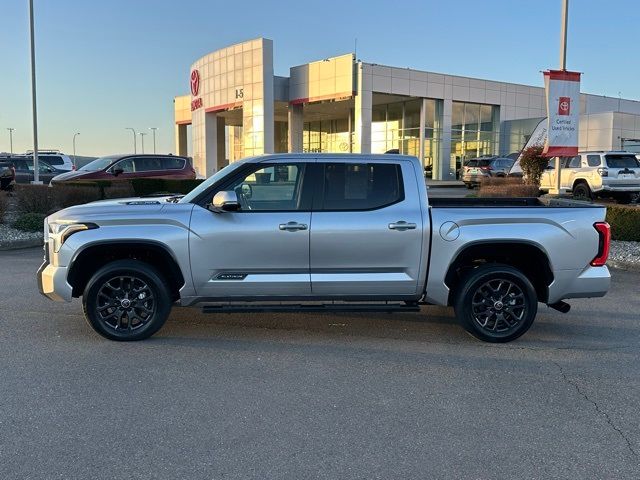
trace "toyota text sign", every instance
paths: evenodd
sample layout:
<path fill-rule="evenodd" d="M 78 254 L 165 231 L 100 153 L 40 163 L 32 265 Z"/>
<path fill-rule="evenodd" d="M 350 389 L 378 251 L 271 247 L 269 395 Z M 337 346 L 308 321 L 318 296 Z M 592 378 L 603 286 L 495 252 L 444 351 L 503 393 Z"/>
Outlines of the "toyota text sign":
<path fill-rule="evenodd" d="M 544 71 L 548 123 L 547 138 L 544 149 L 544 154 L 549 157 L 560 156 L 575 156 L 578 152 L 579 114 L 580 96 L 580 73 L 556 70 Z"/>

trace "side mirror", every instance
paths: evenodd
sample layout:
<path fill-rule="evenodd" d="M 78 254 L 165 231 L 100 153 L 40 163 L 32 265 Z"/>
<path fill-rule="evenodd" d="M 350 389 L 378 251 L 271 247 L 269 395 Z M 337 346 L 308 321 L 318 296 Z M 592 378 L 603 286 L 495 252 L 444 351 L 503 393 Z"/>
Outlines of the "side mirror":
<path fill-rule="evenodd" d="M 125 171 L 120 167 L 116 167 L 112 169 L 112 174 L 115 176 L 117 176 L 123 173 Z"/>
<path fill-rule="evenodd" d="M 215 194 L 212 201 L 212 206 L 216 209 L 223 211 L 237 211 L 240 209 L 240 205 L 236 191 L 220 191 Z"/>

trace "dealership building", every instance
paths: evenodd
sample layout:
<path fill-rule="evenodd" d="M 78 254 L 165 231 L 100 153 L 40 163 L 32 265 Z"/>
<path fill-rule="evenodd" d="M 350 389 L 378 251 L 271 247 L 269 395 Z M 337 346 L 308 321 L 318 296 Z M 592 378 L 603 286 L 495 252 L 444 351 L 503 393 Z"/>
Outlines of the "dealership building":
<path fill-rule="evenodd" d="M 195 61 L 189 73 L 191 93 L 174 98 L 176 153 L 192 155 L 198 175 L 209 176 L 227 164 L 245 157 L 264 153 L 305 152 L 382 153 L 393 150 L 420 157 L 428 176 L 442 180 L 454 179 L 461 160 L 484 155 L 505 155 L 521 149 L 537 125 L 546 115 L 544 88 L 380 65 L 361 61 L 352 53 L 291 67 L 288 77 L 273 75 L 273 43 L 270 39 L 258 38 L 214 51 Z M 601 150 L 622 149 L 640 151 L 640 101 L 587 94 L 580 94 L 580 150 Z M 190 137 L 192 144 L 190 150 L 187 144 Z"/>

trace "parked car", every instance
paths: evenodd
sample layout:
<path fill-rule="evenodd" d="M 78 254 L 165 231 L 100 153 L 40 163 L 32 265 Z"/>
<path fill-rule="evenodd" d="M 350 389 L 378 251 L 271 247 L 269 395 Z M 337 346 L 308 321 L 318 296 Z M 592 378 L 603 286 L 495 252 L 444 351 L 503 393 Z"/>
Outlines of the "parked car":
<path fill-rule="evenodd" d="M 514 162 L 512 159 L 499 157 L 487 157 L 485 158 L 478 158 L 469 160 L 463 167 L 462 179 L 466 186 L 470 189 L 480 184 L 481 180 L 488 177 L 506 177 Z"/>
<path fill-rule="evenodd" d="M 71 171 L 76 169 L 74 163 L 69 156 L 57 150 L 38 150 L 38 159 L 45 161 L 49 165 L 59 170 L 64 171 Z M 26 156 L 33 157 L 33 150 L 26 151 Z"/>
<path fill-rule="evenodd" d="M 114 341 L 144 340 L 162 327 L 173 305 L 203 306 L 205 312 L 306 311 L 322 310 L 420 312 L 421 304 L 452 305 L 459 321 L 473 336 L 488 342 L 508 342 L 527 332 L 535 318 L 539 302 L 566 313 L 570 307 L 563 299 L 604 296 L 610 286 L 610 275 L 606 265 L 611 235 L 603 206 L 565 200 L 456 198 L 429 198 L 418 158 L 401 155 L 266 154 L 230 164 L 180 199 L 148 198 L 94 202 L 61 210 L 45 219 L 45 259 L 37 274 L 40 291 L 51 300 L 66 301 L 82 296 L 84 316 L 97 333 Z"/>
<path fill-rule="evenodd" d="M 13 158 L 13 163 L 15 167 L 16 179 L 16 183 L 29 183 L 35 180 L 34 171 L 34 164 L 33 157 L 27 156 L 17 156 Z M 39 158 L 39 180 L 46 184 L 50 182 L 52 178 L 65 172 L 50 165 L 45 161 Z"/>
<path fill-rule="evenodd" d="M 189 158 L 171 155 L 140 154 L 132 155 L 117 155 L 100 157 L 75 171 L 64 173 L 55 177 L 51 181 L 51 185 L 60 184 L 66 182 L 94 182 L 99 180 L 120 181 L 143 178 L 188 179 L 194 179 L 196 174 Z"/>
<path fill-rule="evenodd" d="M 11 190 L 15 182 L 16 178 L 16 174 L 15 167 L 13 161 L 13 157 L 9 156 L 0 157 L 0 190 L 4 191 Z"/>
<path fill-rule="evenodd" d="M 595 197 L 609 196 L 621 203 L 630 203 L 640 192 L 640 163 L 634 153 L 622 151 L 591 151 L 581 153 L 574 157 L 567 157 L 562 160 L 561 177 L 561 190 L 572 193 L 575 198 L 591 199 Z M 548 166 L 541 176 L 541 190 L 547 191 L 556 187 L 557 176 L 555 166 L 555 161 L 550 161 Z"/>

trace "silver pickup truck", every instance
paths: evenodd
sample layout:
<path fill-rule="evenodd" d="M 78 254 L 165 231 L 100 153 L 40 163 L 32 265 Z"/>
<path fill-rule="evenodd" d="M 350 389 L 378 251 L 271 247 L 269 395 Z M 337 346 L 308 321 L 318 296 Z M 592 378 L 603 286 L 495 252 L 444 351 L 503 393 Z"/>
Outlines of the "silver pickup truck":
<path fill-rule="evenodd" d="M 228 165 L 183 198 L 141 198 L 97 202 L 61 210 L 45 220 L 45 260 L 37 275 L 41 292 L 54 301 L 68 301 L 81 296 L 84 314 L 91 327 L 106 338 L 123 341 L 145 339 L 161 329 L 173 305 L 202 306 L 204 312 L 294 311 L 420 311 L 421 304 L 453 305 L 458 320 L 469 333 L 486 342 L 508 342 L 527 332 L 536 315 L 539 301 L 565 313 L 570 307 L 563 299 L 605 296 L 611 281 L 606 264 L 611 236 L 603 207 L 578 203 L 529 199 L 429 199 L 420 163 L 414 156 L 388 155 L 279 154 L 250 158 Z"/>

